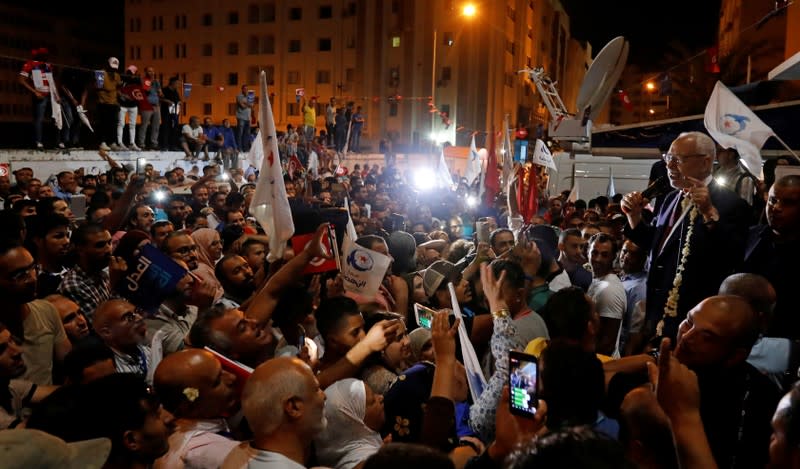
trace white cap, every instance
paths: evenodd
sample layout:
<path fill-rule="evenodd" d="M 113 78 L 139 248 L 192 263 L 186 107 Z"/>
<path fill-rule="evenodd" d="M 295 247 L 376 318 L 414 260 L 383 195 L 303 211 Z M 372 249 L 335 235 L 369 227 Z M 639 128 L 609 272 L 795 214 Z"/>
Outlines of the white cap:
<path fill-rule="evenodd" d="M 119 68 L 119 59 L 115 57 L 110 57 L 108 60 L 109 65 L 112 69 L 116 69 L 115 70 Z"/>

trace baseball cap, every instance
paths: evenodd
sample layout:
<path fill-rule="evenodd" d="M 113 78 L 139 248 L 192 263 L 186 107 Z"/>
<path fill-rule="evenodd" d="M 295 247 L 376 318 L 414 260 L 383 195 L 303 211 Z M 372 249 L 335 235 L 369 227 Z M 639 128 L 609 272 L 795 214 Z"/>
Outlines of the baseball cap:
<path fill-rule="evenodd" d="M 134 65 L 129 65 L 126 70 L 132 74 L 136 74 L 138 71 L 138 67 L 137 67 Z"/>
<path fill-rule="evenodd" d="M 110 57 L 108 60 L 109 65 L 112 69 L 116 69 L 115 70 L 119 68 L 119 59 L 115 57 Z"/>
<path fill-rule="evenodd" d="M 105 464 L 111 449 L 111 441 L 105 437 L 77 442 L 67 443 L 61 439 L 41 431 L 29 429 L 13 429 L 0 431 L 0 458 L 3 462 L 3 467 L 10 469 L 26 469 L 30 468 L 49 469 L 101 469 Z"/>
<path fill-rule="evenodd" d="M 423 271 L 423 287 L 427 297 L 431 298 L 441 286 L 443 282 L 451 282 L 455 284 L 460 279 L 461 273 L 455 265 L 445 260 L 438 260 L 431 264 L 428 268 Z"/>

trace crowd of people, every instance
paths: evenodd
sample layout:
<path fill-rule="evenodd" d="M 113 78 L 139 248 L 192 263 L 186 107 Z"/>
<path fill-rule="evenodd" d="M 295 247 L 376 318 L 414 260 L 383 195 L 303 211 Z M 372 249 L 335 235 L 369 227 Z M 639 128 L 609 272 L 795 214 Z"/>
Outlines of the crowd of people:
<path fill-rule="evenodd" d="M 782 176 L 762 193 L 755 183 L 729 190 L 712 177 L 718 149 L 708 135 L 694 132 L 679 135 L 655 170 L 670 182 L 666 190 L 571 201 L 566 193 L 550 197 L 528 221 L 520 215 L 514 194 L 501 194 L 489 205 L 468 205 L 464 183 L 455 190 L 414 191 L 393 163 L 333 171 L 329 160 L 314 172 L 290 165 L 302 146 L 314 154 L 339 135 L 336 110 L 333 133 L 288 134 L 281 144 L 284 181 L 296 234 L 314 233 L 311 241 L 272 259 L 269 236 L 250 211 L 258 172 L 240 170 L 232 157 L 221 167 L 210 161 L 194 175 L 177 166 L 161 175 L 150 165 L 137 175 L 100 150 L 110 169 L 98 176 L 65 170 L 50 178 L 25 167 L 14 170 L 14 182 L 0 175 L 0 292 L 7 303 L 0 317 L 0 440 L 4 467 L 54 467 L 69 460 L 77 467 L 136 468 L 399 468 L 416 464 L 433 468 L 714 468 L 800 468 L 800 386 L 797 381 L 800 322 L 792 306 L 800 233 L 800 176 Z M 392 258 L 377 292 L 364 296 L 347 287 L 338 269 L 305 276 L 306 268 L 334 255 L 322 242 L 331 225 L 341 240 L 351 219 L 360 247 Z M 152 309 L 125 294 L 134 267 L 151 247 L 184 273 Z M 509 350 L 525 351 L 538 362 L 535 415 L 524 418 L 509 411 Z M 242 150 L 241 130 L 224 121 L 220 133 L 208 137 L 223 149 Z M 416 305 L 435 309 L 431 324 L 417 324 Z M 196 135 L 181 142 L 192 155 L 203 146 Z M 87 202 L 85 214 L 72 213 L 78 195 Z M 467 359 L 466 344 L 474 350 L 480 366 Z M 730 158 L 720 168 L 733 180 Z M 199 118 L 190 119 L 189 131 L 200 127 Z M 476 374 L 485 376 L 485 386 L 476 385 Z"/>
<path fill-rule="evenodd" d="M 32 96 L 34 148 L 44 149 L 44 121 L 54 115 L 53 108 L 61 109 L 55 145 L 58 149 L 80 148 L 82 129 L 86 128 L 83 118 L 91 125 L 87 116 L 88 104 L 96 102 L 92 119 L 99 149 L 106 151 L 133 150 L 183 151 L 187 159 L 196 159 L 201 155 L 208 161 L 212 152 L 216 159 L 235 162 L 240 153 L 249 151 L 257 129 L 256 115 L 257 105 L 256 92 L 243 85 L 235 100 L 235 123 L 226 118 L 218 126 L 208 117 L 191 116 L 185 124 L 180 123 L 187 97 L 178 76 L 170 77 L 165 85 L 160 82 L 154 67 L 148 66 L 142 71 L 134 64 L 128 65 L 123 72 L 119 58 L 109 57 L 102 69 L 92 73 L 81 69 L 68 67 L 58 72 L 48 61 L 48 51 L 45 47 L 32 50 L 32 58 L 24 64 L 17 80 Z M 297 97 L 303 125 L 296 129 L 291 123 L 279 136 L 282 144 L 305 165 L 312 151 L 312 145 L 329 147 L 336 152 L 361 152 L 360 137 L 366 121 L 362 108 L 353 102 L 339 103 L 332 97 L 324 108 L 324 127 L 318 122 L 317 113 L 323 111 L 315 96 L 308 99 Z"/>

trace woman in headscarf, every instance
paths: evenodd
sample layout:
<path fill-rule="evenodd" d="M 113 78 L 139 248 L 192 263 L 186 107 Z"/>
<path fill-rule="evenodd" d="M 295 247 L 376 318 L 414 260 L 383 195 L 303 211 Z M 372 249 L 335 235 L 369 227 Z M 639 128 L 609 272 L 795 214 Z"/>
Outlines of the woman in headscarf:
<path fill-rule="evenodd" d="M 223 288 L 214 273 L 217 260 L 222 256 L 222 244 L 219 233 L 215 230 L 207 228 L 202 228 L 192 232 L 191 236 L 197 245 L 198 263 L 198 267 L 192 272 L 202 279 L 205 284 L 212 285 L 216 290 L 214 301 L 218 300 L 223 296 L 224 292 Z"/>
<path fill-rule="evenodd" d="M 335 382 L 325 390 L 326 397 L 325 414 L 327 421 L 326 428 L 315 441 L 317 458 L 320 464 L 338 469 L 351 469 L 358 466 L 373 454 L 379 450 L 383 443 L 378 430 L 383 426 L 384 418 L 383 397 L 374 393 L 363 381 L 349 378 Z"/>
<path fill-rule="evenodd" d="M 410 342 L 402 316 L 396 313 L 378 311 L 365 316 L 365 330 L 369 331 L 371 327 L 381 321 L 398 321 L 400 327 L 393 339 L 385 349 L 379 354 L 373 354 L 368 361 L 360 376 L 375 393 L 385 394 L 400 374 L 412 365 Z"/>

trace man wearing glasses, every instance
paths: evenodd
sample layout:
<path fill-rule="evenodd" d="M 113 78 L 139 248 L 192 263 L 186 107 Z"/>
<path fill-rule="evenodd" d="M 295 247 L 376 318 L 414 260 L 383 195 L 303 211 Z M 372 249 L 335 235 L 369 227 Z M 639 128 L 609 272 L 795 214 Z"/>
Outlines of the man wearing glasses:
<path fill-rule="evenodd" d="M 115 368 L 118 373 L 132 373 L 146 379 L 151 373 L 152 362 L 151 349 L 145 343 L 147 327 L 143 314 L 136 306 L 123 299 L 111 299 L 101 304 L 97 309 L 93 326 L 95 331 L 105 344 L 113 351 Z"/>
<path fill-rule="evenodd" d="M 734 193 L 712 181 L 712 169 L 716 153 L 715 142 L 700 131 L 680 134 L 673 142 L 664 158 L 670 183 L 674 190 L 667 195 L 649 223 L 643 220 L 642 210 L 648 202 L 639 191 L 630 193 L 622 199 L 622 208 L 628 220 L 625 230 L 625 237 L 649 252 L 650 268 L 647 281 L 646 316 L 642 337 L 634 337 L 634 347 L 655 336 L 657 324 L 664 318 L 662 336 L 675 339 L 679 325 L 689 310 L 705 298 L 715 295 L 724 278 L 734 272 L 743 255 L 749 220 L 747 204 Z M 664 313 L 668 298 L 676 292 L 678 296 L 673 315 Z M 676 273 L 682 264 L 682 273 L 676 280 Z"/>

